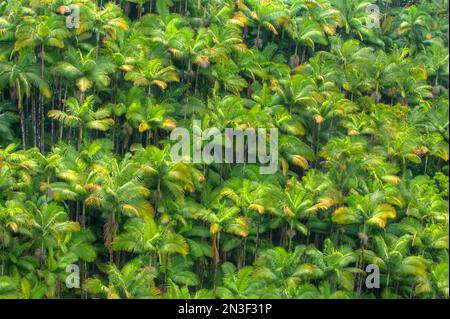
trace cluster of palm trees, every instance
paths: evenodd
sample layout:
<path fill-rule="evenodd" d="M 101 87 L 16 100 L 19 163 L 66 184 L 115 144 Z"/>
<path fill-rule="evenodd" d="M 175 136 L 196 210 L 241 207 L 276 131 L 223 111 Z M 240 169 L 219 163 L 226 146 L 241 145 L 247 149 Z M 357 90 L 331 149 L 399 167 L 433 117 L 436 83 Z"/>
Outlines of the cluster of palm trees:
<path fill-rule="evenodd" d="M 368 24 L 370 2 L 351 0 L 127 0 L 113 1 L 79 0 L 2 0 L 0 10 L 0 298 L 449 298 L 448 115 L 448 1 L 376 1 L 380 14 L 379 29 Z M 177 127 L 191 128 L 194 119 L 200 119 L 205 127 L 229 128 L 279 128 L 279 171 L 273 175 L 259 175 L 259 164 L 190 164 L 171 161 L 169 132 Z M 67 28 L 61 7 L 74 4 L 80 7 L 79 29 Z M 66 287 L 67 266 L 74 264 L 80 268 L 80 289 Z M 380 289 L 370 289 L 365 283 L 369 263 L 380 269 Z"/>

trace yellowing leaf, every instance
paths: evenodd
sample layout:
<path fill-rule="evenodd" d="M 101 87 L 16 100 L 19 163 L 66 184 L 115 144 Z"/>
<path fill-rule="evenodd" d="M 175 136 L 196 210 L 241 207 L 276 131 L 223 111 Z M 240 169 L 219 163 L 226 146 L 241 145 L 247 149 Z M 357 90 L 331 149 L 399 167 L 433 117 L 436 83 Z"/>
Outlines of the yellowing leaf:
<path fill-rule="evenodd" d="M 285 176 L 287 176 L 288 168 L 288 164 L 286 160 L 284 159 L 281 160 L 282 172 L 283 176 L 287 177 Z"/>
<path fill-rule="evenodd" d="M 264 206 L 257 204 L 252 204 L 250 205 L 249 205 L 248 209 L 252 210 L 256 210 L 259 214 L 263 214 L 265 211 L 265 210 Z"/>
<path fill-rule="evenodd" d="M 313 117 L 313 118 L 317 124 L 319 124 L 323 122 L 324 120 L 324 118 L 319 114 L 315 114 Z"/>
<path fill-rule="evenodd" d="M 164 129 L 171 130 L 175 129 L 177 126 L 176 120 L 172 118 L 165 118 L 163 121 L 162 126 Z"/>
<path fill-rule="evenodd" d="M 352 224 L 356 223 L 360 221 L 360 218 L 357 212 L 353 211 L 351 208 L 347 207 L 338 207 L 332 214 L 332 221 L 338 224 Z"/>
<path fill-rule="evenodd" d="M 163 90 L 165 90 L 167 87 L 168 86 L 166 82 L 159 80 L 153 80 L 152 83 L 157 85 L 158 86 Z"/>
<path fill-rule="evenodd" d="M 350 83 L 346 81 L 346 82 L 343 83 L 343 88 L 347 91 L 351 91 L 352 89 L 352 87 Z"/>
<path fill-rule="evenodd" d="M 52 94 L 52 93 L 49 88 L 45 87 L 41 89 L 41 92 L 43 96 L 47 98 L 51 98 Z"/>
<path fill-rule="evenodd" d="M 299 155 L 293 155 L 291 159 L 292 163 L 297 166 L 298 166 L 306 170 L 308 167 L 308 162 L 303 156 Z"/>
<path fill-rule="evenodd" d="M 150 129 L 150 125 L 149 127 L 148 123 L 142 121 L 139 126 L 139 132 L 142 133 L 148 131 Z"/>
<path fill-rule="evenodd" d="M 122 207 L 122 209 L 123 211 L 132 215 L 139 216 L 139 212 L 138 209 L 131 205 L 127 204 L 123 204 Z"/>
<path fill-rule="evenodd" d="M 87 78 L 86 77 L 82 77 L 77 80 L 77 86 L 80 90 L 81 92 L 85 92 L 90 89 L 93 85 L 92 81 L 91 81 Z"/>
<path fill-rule="evenodd" d="M 128 24 L 126 20 L 122 18 L 117 18 L 110 21 L 110 24 L 122 29 L 122 30 L 127 31 L 129 29 Z"/>
<path fill-rule="evenodd" d="M 14 222 L 8 222 L 7 224 L 13 232 L 17 232 L 18 228 L 18 225 Z"/>
<path fill-rule="evenodd" d="M 221 226 L 215 223 L 211 225 L 210 228 L 210 234 L 212 234 L 213 235 L 217 233 L 221 230 Z"/>
<path fill-rule="evenodd" d="M 388 204 L 383 204 L 379 205 L 375 208 L 374 215 L 369 219 L 367 221 L 368 224 L 376 226 L 380 228 L 385 228 L 388 219 L 392 219 L 396 217 L 396 211 L 394 207 Z"/>
<path fill-rule="evenodd" d="M 429 77 L 428 76 L 427 72 L 425 68 L 418 66 L 420 67 L 414 67 L 410 69 L 410 72 L 416 79 L 425 80 Z"/>
<path fill-rule="evenodd" d="M 128 72 L 134 69 L 134 66 L 129 64 L 124 64 L 122 65 L 118 68 L 124 71 Z"/>
<path fill-rule="evenodd" d="M 421 163 L 421 159 L 420 157 L 413 153 L 408 153 L 410 154 L 406 154 L 405 157 L 406 159 L 415 164 L 419 164 Z"/>
<path fill-rule="evenodd" d="M 336 33 L 336 27 L 333 27 L 335 26 L 329 24 L 325 24 L 324 26 L 323 24 L 323 28 L 326 34 L 329 35 L 335 35 Z"/>
<path fill-rule="evenodd" d="M 398 196 L 387 196 L 387 199 L 386 197 L 387 202 L 391 204 L 399 207 L 403 207 L 404 206 L 404 202 L 402 197 L 400 195 Z"/>
<path fill-rule="evenodd" d="M 248 221 L 245 217 L 238 217 L 229 225 L 227 231 L 233 233 L 242 237 L 247 237 L 249 233 L 250 229 L 250 225 Z"/>
<path fill-rule="evenodd" d="M 274 26 L 274 25 L 268 22 L 265 22 L 263 23 L 274 35 L 278 35 L 278 32 Z"/>
<path fill-rule="evenodd" d="M 295 215 L 292 211 L 288 206 L 284 206 L 283 208 L 283 212 L 286 216 L 291 218 L 295 217 Z"/>
<path fill-rule="evenodd" d="M 242 27 L 246 25 L 248 22 L 248 18 L 240 11 L 239 11 L 235 13 L 231 19 L 231 23 L 232 22 Z"/>
<path fill-rule="evenodd" d="M 395 175 L 385 175 L 381 177 L 383 181 L 384 181 L 390 184 L 391 185 L 396 185 L 400 182 L 401 178 Z"/>
<path fill-rule="evenodd" d="M 323 197 L 319 198 L 319 201 L 320 202 L 306 210 L 309 212 L 315 212 L 318 210 L 326 210 L 330 208 L 338 203 L 337 200 L 331 197 Z"/>
<path fill-rule="evenodd" d="M 242 53 L 248 51 L 248 48 L 246 44 L 244 43 L 236 43 L 238 44 L 233 44 L 232 48 L 236 51 Z"/>

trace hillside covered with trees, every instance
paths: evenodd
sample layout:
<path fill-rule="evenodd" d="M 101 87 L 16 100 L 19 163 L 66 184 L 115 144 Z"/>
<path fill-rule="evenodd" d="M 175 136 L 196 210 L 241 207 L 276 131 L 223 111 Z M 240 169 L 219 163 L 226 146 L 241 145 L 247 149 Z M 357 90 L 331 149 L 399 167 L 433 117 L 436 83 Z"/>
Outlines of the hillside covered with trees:
<path fill-rule="evenodd" d="M 449 134 L 448 1 L 271 0 L 0 0 L 0 298 L 449 298 Z M 278 128 L 279 168 L 275 174 L 259 174 L 260 164 L 198 164 L 172 161 L 170 133 L 177 127 L 192 129 L 193 120 L 201 120 L 203 128 Z M 379 268 L 379 288 L 366 287 L 367 265 Z M 67 285 L 68 269 L 79 269 L 80 287 Z M 80 10 L 76 28 L 66 23 L 73 4 Z M 375 4 L 380 18 L 367 8 Z"/>

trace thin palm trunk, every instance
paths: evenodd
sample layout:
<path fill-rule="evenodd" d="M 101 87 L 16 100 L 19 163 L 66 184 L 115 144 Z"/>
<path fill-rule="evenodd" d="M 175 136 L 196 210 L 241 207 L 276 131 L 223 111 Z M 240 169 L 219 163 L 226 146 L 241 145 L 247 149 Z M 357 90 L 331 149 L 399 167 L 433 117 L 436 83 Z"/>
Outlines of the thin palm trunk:
<path fill-rule="evenodd" d="M 33 133 L 33 146 L 36 147 L 37 147 L 37 120 L 35 100 L 33 99 L 31 99 L 31 114 L 32 112 L 31 121 Z M 29 101 L 28 97 L 27 100 L 28 101 Z"/>
<path fill-rule="evenodd" d="M 256 237 L 255 251 L 255 255 L 254 259 L 256 260 L 258 252 L 260 238 L 259 234 L 260 230 L 261 219 L 261 215 L 259 215 L 258 218 L 257 226 Z"/>
<path fill-rule="evenodd" d="M 20 85 L 17 86 L 18 94 L 18 108 L 20 116 L 20 121 L 22 137 L 22 145 L 23 149 L 26 149 L 27 147 L 26 139 L 25 120 L 24 111 L 22 103 L 22 93 L 20 87 Z"/>
<path fill-rule="evenodd" d="M 40 123 L 40 137 L 39 144 L 41 152 L 42 153 L 44 153 L 45 147 L 45 116 L 44 95 L 40 93 L 40 103 L 39 107 Z M 42 44 L 41 49 L 41 76 L 42 80 L 44 78 L 45 66 L 45 48 L 44 44 Z"/>

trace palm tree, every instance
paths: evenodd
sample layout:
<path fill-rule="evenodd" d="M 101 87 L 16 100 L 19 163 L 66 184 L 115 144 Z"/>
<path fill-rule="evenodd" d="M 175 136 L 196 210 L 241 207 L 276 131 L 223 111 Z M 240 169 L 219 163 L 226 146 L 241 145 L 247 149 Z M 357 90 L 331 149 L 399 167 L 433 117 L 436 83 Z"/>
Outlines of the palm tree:
<path fill-rule="evenodd" d="M 115 67 L 114 64 L 107 60 L 102 58 L 96 58 L 94 48 L 85 54 L 81 50 L 69 47 L 65 53 L 64 61 L 60 61 L 53 66 L 52 73 L 56 75 L 64 78 L 68 81 L 75 81 L 79 96 L 80 103 L 83 103 L 85 98 L 85 93 L 94 87 L 101 90 L 109 86 L 111 80 L 109 74 L 113 72 Z"/>
<path fill-rule="evenodd" d="M 92 129 L 102 131 L 107 131 L 110 127 L 114 125 L 114 120 L 110 118 L 110 112 L 106 109 L 99 109 L 95 111 L 93 110 L 94 103 L 94 96 L 89 96 L 80 104 L 78 100 L 72 97 L 66 101 L 66 111 L 54 110 L 50 110 L 48 114 L 49 117 L 58 121 L 67 126 L 78 128 L 78 149 L 79 151 L 83 140 L 83 133 L 85 129 Z"/>
<path fill-rule="evenodd" d="M 80 149 L 80 153 L 77 152 L 74 147 L 67 145 L 63 145 L 53 148 L 53 150 L 46 159 L 45 170 L 52 176 L 46 182 L 42 182 L 40 186 L 40 190 L 46 193 L 46 197 L 56 202 L 76 202 L 75 216 L 74 219 L 80 222 L 84 228 L 88 222 L 86 214 L 86 209 L 85 200 L 90 194 L 89 192 L 90 188 L 97 178 L 97 172 L 91 169 L 96 163 L 106 159 L 110 155 L 107 151 L 107 147 L 99 139 Z"/>
<path fill-rule="evenodd" d="M 245 299 L 252 298 L 256 298 L 261 296 L 262 287 L 261 283 L 253 281 L 253 267 L 249 266 L 244 267 L 237 271 L 235 265 L 229 263 L 222 264 L 223 278 L 223 286 L 217 287 L 217 295 L 221 298 L 225 299 L 232 298 Z"/>
<path fill-rule="evenodd" d="M 295 274 L 298 267 L 302 261 L 300 258 L 304 251 L 305 247 L 298 245 L 293 253 L 288 253 L 281 247 L 276 247 L 272 249 L 269 249 L 261 253 L 255 263 L 256 268 L 254 274 L 258 281 L 261 281 L 267 285 L 270 285 L 274 290 L 274 294 L 278 293 L 279 297 L 290 298 L 293 291 L 295 290 L 299 283 L 299 277 Z"/>
<path fill-rule="evenodd" d="M 41 169 L 42 158 L 36 148 L 27 150 L 17 150 L 19 145 L 11 144 L 0 150 L 0 156 L 1 168 L 5 170 L 6 175 L 14 179 L 14 189 L 17 191 L 27 191 L 31 189 L 30 182 L 34 174 Z"/>
<path fill-rule="evenodd" d="M 94 51 L 96 60 L 99 56 L 100 42 L 101 38 L 105 44 L 116 40 L 119 32 L 126 31 L 129 29 L 127 21 L 121 16 L 122 12 L 119 6 L 112 2 L 107 2 L 101 10 L 93 3 L 87 2 L 81 7 L 80 18 L 80 25 L 76 32 L 79 37 L 88 38 L 91 36 L 91 32 L 95 32 L 96 47 Z"/>
<path fill-rule="evenodd" d="M 285 22 L 289 18 L 287 9 L 283 2 L 261 1 L 257 1 L 253 0 L 251 1 L 246 1 L 249 5 L 248 7 L 243 3 L 239 2 L 239 8 L 242 12 L 246 14 L 248 18 L 252 20 L 252 23 L 257 25 L 256 37 L 254 41 L 256 47 L 260 48 L 262 47 L 261 30 L 261 26 L 266 28 L 275 35 L 279 34 L 277 27 Z"/>
<path fill-rule="evenodd" d="M 438 86 L 439 84 L 439 80 L 444 78 L 448 75 L 449 71 L 449 63 L 448 65 L 449 54 L 445 55 L 445 50 L 439 45 L 432 45 L 426 50 L 425 55 L 419 56 L 419 61 L 420 60 L 422 64 L 426 66 L 428 75 L 435 77 L 433 91 L 434 94 L 439 93 L 440 89 Z"/>
<path fill-rule="evenodd" d="M 88 278 L 83 285 L 85 290 L 90 293 L 108 298 L 109 299 L 136 298 L 143 299 L 156 298 L 160 293 L 158 289 L 154 284 L 152 270 L 144 265 L 139 259 L 134 259 L 125 264 L 120 270 L 115 264 L 110 264 L 105 267 L 105 271 L 108 279 L 108 284 L 104 284 L 99 278 Z"/>
<path fill-rule="evenodd" d="M 296 111 L 300 113 L 301 109 L 296 108 L 304 108 L 310 106 L 314 106 L 319 102 L 320 96 L 317 90 L 317 86 L 313 79 L 307 77 L 301 74 L 299 74 L 286 81 L 285 85 L 285 89 L 283 91 L 283 97 L 288 105 L 290 106 L 289 110 L 291 113 Z"/>
<path fill-rule="evenodd" d="M 110 256 L 110 263 L 113 259 L 112 243 L 116 235 L 121 217 L 119 213 L 131 216 L 147 216 L 153 214 L 153 208 L 150 204 L 147 199 L 151 191 L 139 182 L 143 175 L 137 174 L 138 169 L 136 164 L 130 161 L 129 157 L 124 159 L 120 162 L 114 158 L 110 158 L 102 164 L 96 166 L 98 172 L 96 178 L 90 186 L 89 186 L 91 193 L 85 200 L 86 205 L 99 209 L 103 212 L 103 216 L 106 220 L 104 226 L 104 242 Z"/>
<path fill-rule="evenodd" d="M 298 18 L 293 21 L 293 25 L 288 28 L 288 32 L 292 35 L 292 37 L 295 41 L 296 45 L 294 55 L 295 58 L 298 59 L 298 45 L 304 46 L 302 50 L 302 55 L 299 62 L 303 63 L 305 60 L 306 47 L 314 51 L 315 47 L 315 44 L 327 45 L 328 43 L 327 39 L 319 24 L 313 20 L 309 19 L 302 18 Z"/>
<path fill-rule="evenodd" d="M 68 220 L 67 212 L 61 207 L 55 203 L 46 204 L 42 198 L 35 203 L 30 201 L 23 209 L 32 216 L 33 222 L 33 228 L 35 228 L 36 244 L 41 247 L 43 254 L 45 249 L 49 249 L 56 247 L 62 246 L 66 232 L 77 231 L 80 229 L 80 225 L 76 222 Z"/>
<path fill-rule="evenodd" d="M 40 75 L 39 68 L 35 63 L 30 55 L 25 55 L 12 62 L 8 61 L 0 61 L 0 80 L 3 89 L 5 85 L 9 85 L 11 99 L 15 101 L 17 100 L 17 108 L 20 116 L 22 135 L 22 144 L 25 149 L 27 146 L 25 122 L 25 116 L 23 108 L 23 100 L 24 94 L 27 98 L 31 96 L 33 86 L 34 87 L 38 88 L 42 95 L 47 98 L 51 97 L 51 92 L 47 83 Z"/>
<path fill-rule="evenodd" d="M 167 88 L 169 82 L 179 82 L 179 77 L 176 72 L 175 67 L 171 66 L 164 66 L 163 61 L 158 59 L 153 59 L 155 60 L 145 61 L 137 64 L 136 68 L 133 68 L 125 74 L 125 79 L 131 81 L 136 85 L 141 86 L 147 86 L 149 94 L 150 95 L 152 85 L 155 85 L 164 90 Z"/>
<path fill-rule="evenodd" d="M 171 232 L 168 225 L 163 229 L 161 225 L 158 227 L 152 217 L 147 217 L 141 218 L 135 218 L 128 220 L 124 227 L 125 232 L 117 236 L 114 240 L 112 244 L 113 249 L 148 255 L 148 267 L 154 267 L 153 259 L 155 254 L 158 254 L 158 258 L 160 265 L 164 266 L 163 261 L 167 261 L 171 254 L 177 253 L 183 255 L 188 255 L 189 246 L 181 235 Z"/>
<path fill-rule="evenodd" d="M 44 78 L 45 74 L 46 46 L 62 49 L 65 45 L 64 40 L 69 36 L 69 32 L 65 26 L 62 20 L 55 16 L 51 16 L 49 17 L 26 17 L 22 23 L 18 27 L 15 34 L 16 39 L 14 49 L 16 51 L 20 51 L 26 48 L 33 48 L 38 47 L 40 60 L 40 77 Z M 40 122 L 40 138 L 38 142 L 42 151 L 45 145 L 44 108 L 44 95 L 42 95 L 39 106 L 39 112 L 40 120 L 35 122 Z"/>
<path fill-rule="evenodd" d="M 171 161 L 168 147 L 161 150 L 153 146 L 148 146 L 150 147 L 137 149 L 136 156 L 137 163 L 140 163 L 140 170 L 145 177 L 145 182 L 154 193 L 153 199 L 155 204 L 156 211 L 164 213 L 182 203 L 185 197 L 185 193 L 194 191 L 194 181 L 200 182 L 203 178 L 202 174 L 188 164 L 182 162 L 178 163 Z"/>
<path fill-rule="evenodd" d="M 374 28 L 371 28 L 365 23 L 369 13 L 366 10 L 367 6 L 372 3 L 365 1 L 358 1 L 350 0 L 352 1 L 342 0 L 331 0 L 330 2 L 334 8 L 339 11 L 341 24 L 344 30 L 346 35 L 351 35 L 358 38 L 362 41 L 366 41 L 380 46 L 384 46 L 384 42 L 377 38 L 377 34 L 374 32 Z"/>
<path fill-rule="evenodd" d="M 186 203 L 185 207 L 183 210 L 189 217 L 195 220 L 201 220 L 209 224 L 209 232 L 211 236 L 211 248 L 213 259 L 213 264 L 215 267 L 218 265 L 220 256 L 219 252 L 220 234 L 222 230 L 229 233 L 244 237 L 248 236 L 249 230 L 249 224 L 246 218 L 242 216 L 238 216 L 240 209 L 237 207 L 228 207 L 224 204 L 219 204 L 212 210 L 204 208 L 200 205 L 193 203 Z"/>
<path fill-rule="evenodd" d="M 414 5 L 412 5 L 407 9 L 403 11 L 399 18 L 400 24 L 398 28 L 398 32 L 399 36 L 407 36 L 413 52 L 419 49 L 424 49 L 424 43 L 426 38 L 429 31 L 430 20 L 430 16 L 424 11 Z"/>
<path fill-rule="evenodd" d="M 45 295 L 45 287 L 36 280 L 31 281 L 24 277 L 13 277 L 1 276 L 0 281 L 2 289 L 0 291 L 0 297 L 7 299 L 42 299 Z"/>

